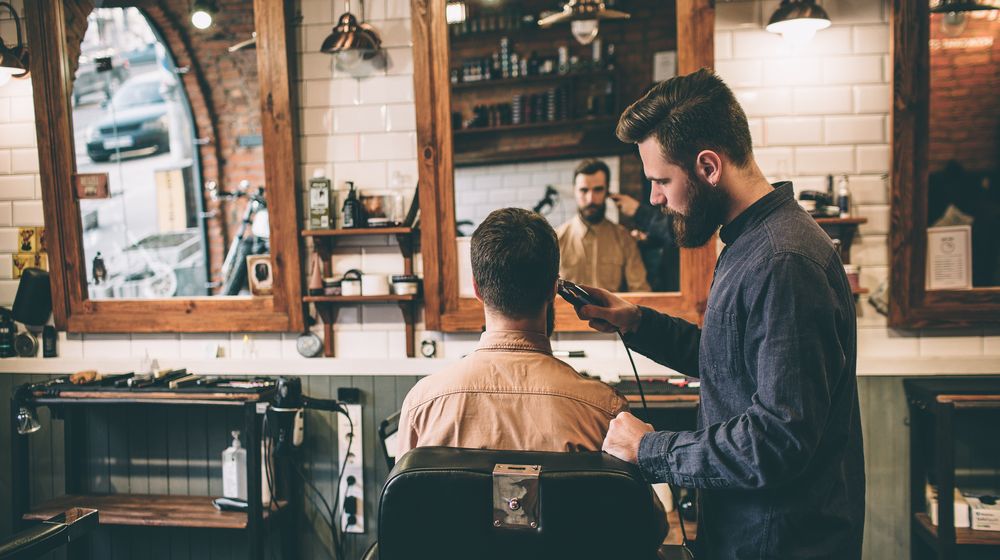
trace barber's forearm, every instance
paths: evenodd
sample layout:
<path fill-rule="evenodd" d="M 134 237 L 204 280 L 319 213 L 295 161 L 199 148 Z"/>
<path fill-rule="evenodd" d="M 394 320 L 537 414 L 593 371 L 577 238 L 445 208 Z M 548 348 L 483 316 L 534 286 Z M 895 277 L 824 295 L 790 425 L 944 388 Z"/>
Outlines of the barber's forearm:
<path fill-rule="evenodd" d="M 640 306 L 641 318 L 638 327 L 635 332 L 625 335 L 625 341 L 628 346 L 655 361 L 688 376 L 699 377 L 698 359 L 701 331 L 697 326 L 680 319 L 660 313 L 652 309 Z"/>

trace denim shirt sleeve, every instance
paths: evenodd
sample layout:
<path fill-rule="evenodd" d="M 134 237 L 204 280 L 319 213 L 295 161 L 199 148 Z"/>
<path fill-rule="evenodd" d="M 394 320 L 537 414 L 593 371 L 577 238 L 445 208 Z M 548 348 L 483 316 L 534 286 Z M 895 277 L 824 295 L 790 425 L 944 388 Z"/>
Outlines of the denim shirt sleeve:
<path fill-rule="evenodd" d="M 846 362 L 844 343 L 837 335 L 838 309 L 837 296 L 823 268 L 802 255 L 785 253 L 772 256 L 747 274 L 744 293 L 747 314 L 745 334 L 743 338 L 744 358 L 748 372 L 756 378 L 757 390 L 745 412 L 726 421 L 695 431 L 648 433 L 642 438 L 638 454 L 640 467 L 651 481 L 672 483 L 687 487 L 710 488 L 763 488 L 776 486 L 802 473 L 810 463 L 826 424 L 831 403 L 831 393 Z"/>
<path fill-rule="evenodd" d="M 628 346 L 655 361 L 688 376 L 699 377 L 698 360 L 701 332 L 697 326 L 681 319 L 660 313 L 652 309 L 640 306 L 641 318 L 639 327 L 635 333 L 624 335 L 625 342 Z"/>

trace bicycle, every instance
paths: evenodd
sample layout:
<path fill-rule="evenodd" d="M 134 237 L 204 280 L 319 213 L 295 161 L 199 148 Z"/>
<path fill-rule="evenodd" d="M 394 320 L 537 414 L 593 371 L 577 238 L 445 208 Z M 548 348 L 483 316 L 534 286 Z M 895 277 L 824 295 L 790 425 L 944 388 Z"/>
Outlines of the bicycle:
<path fill-rule="evenodd" d="M 247 256 L 268 253 L 270 233 L 267 206 L 263 186 L 259 186 L 254 192 L 250 192 L 250 181 L 242 180 L 235 192 L 220 191 L 216 182 L 211 182 L 206 186 L 212 200 L 234 200 L 247 197 L 248 201 L 239 228 L 228 249 L 220 271 L 220 283 L 222 287 L 221 295 L 238 295 L 247 284 Z"/>

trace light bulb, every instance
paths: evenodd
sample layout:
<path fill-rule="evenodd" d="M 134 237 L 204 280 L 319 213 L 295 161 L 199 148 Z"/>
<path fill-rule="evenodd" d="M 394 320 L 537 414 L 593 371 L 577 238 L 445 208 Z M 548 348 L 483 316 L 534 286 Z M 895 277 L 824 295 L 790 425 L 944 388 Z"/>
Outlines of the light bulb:
<path fill-rule="evenodd" d="M 575 20 L 571 22 L 571 32 L 576 40 L 581 44 L 586 45 L 590 44 L 598 36 L 599 30 L 599 24 L 597 19 L 589 19 L 587 20 Z"/>
<path fill-rule="evenodd" d="M 191 19 L 192 23 L 197 29 L 202 30 L 209 28 L 212 24 L 213 18 L 211 14 L 204 10 L 200 9 L 192 12 Z"/>
<path fill-rule="evenodd" d="M 947 12 L 942 15 L 941 22 L 941 31 L 946 35 L 950 37 L 956 37 L 962 34 L 966 28 L 967 18 L 965 13 L 961 12 Z"/>
<path fill-rule="evenodd" d="M 357 67 L 360 63 L 363 57 L 363 52 L 359 49 L 348 49 L 336 53 L 335 57 L 339 68 L 345 70 L 351 70 Z"/>
<path fill-rule="evenodd" d="M 446 20 L 448 24 L 457 24 L 465 21 L 467 17 L 465 2 L 448 2 L 446 5 Z"/>
<path fill-rule="evenodd" d="M 830 21 L 826 19 L 808 18 L 798 18 L 769 24 L 766 28 L 768 32 L 781 34 L 784 39 L 789 43 L 793 45 L 800 46 L 810 41 L 817 31 L 825 29 L 831 25 Z"/>

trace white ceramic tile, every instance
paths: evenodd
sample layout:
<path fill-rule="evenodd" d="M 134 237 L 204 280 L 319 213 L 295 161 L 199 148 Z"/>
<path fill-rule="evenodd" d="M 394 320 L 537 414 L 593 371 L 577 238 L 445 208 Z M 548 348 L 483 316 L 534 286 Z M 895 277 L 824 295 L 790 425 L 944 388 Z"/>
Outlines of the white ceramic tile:
<path fill-rule="evenodd" d="M 303 54 L 300 58 L 300 63 L 301 71 L 299 78 L 305 80 L 325 80 L 333 77 L 333 63 L 335 59 L 330 55 L 318 52 L 309 52 Z"/>
<path fill-rule="evenodd" d="M 619 357 L 618 348 L 620 342 L 616 335 L 608 335 L 596 332 L 592 333 L 581 332 L 579 333 L 559 333 L 552 343 L 553 349 L 567 351 L 582 350 L 586 352 L 586 357 L 594 359 L 615 359 Z M 627 360 L 623 353 L 621 357 Z"/>
<path fill-rule="evenodd" d="M 334 129 L 333 123 L 334 119 L 334 111 L 330 108 L 322 107 L 324 108 L 304 108 L 300 113 L 300 134 L 304 136 L 327 136 L 333 133 Z"/>
<path fill-rule="evenodd" d="M 717 28 L 714 39 L 714 53 L 716 64 L 720 61 L 732 58 L 732 37 L 731 33 L 724 31 L 719 31 L 717 26 Z"/>
<path fill-rule="evenodd" d="M 22 173 L 39 173 L 39 160 L 37 148 L 15 148 L 10 151 L 10 172 L 15 174 Z M 2 163 L 0 163 L 0 170 L 2 170 Z M 0 161 L 2 161 L 2 156 L 0 156 Z"/>
<path fill-rule="evenodd" d="M 326 0 L 300 0 L 300 8 L 304 24 L 333 23 L 335 15 L 333 13 L 333 3 Z"/>
<path fill-rule="evenodd" d="M 855 54 L 880 54 L 889 52 L 890 42 L 889 28 L 885 25 L 861 25 L 853 27 L 853 50 Z"/>
<path fill-rule="evenodd" d="M 18 232 L 17 228 L 2 228 L 0 231 L 0 252 L 8 252 L 13 253 L 18 252 Z"/>
<path fill-rule="evenodd" d="M 758 60 L 735 59 L 733 60 L 717 60 L 715 64 L 715 71 L 726 83 L 731 88 L 758 87 L 763 86 L 762 79 L 762 63 Z"/>
<path fill-rule="evenodd" d="M 12 202 L 0 201 L 0 226 L 10 227 L 13 224 Z"/>
<path fill-rule="evenodd" d="M 361 269 L 364 273 L 394 275 L 403 273 L 404 263 L 403 258 L 397 246 L 393 242 L 393 246 L 375 247 L 365 247 L 362 254 Z"/>
<path fill-rule="evenodd" d="M 4 253 L 0 255 L 0 279 L 9 279 L 13 278 L 13 255 L 11 254 Z"/>
<path fill-rule="evenodd" d="M 444 333 L 443 337 L 443 341 L 438 343 L 438 356 L 442 358 L 451 359 L 458 359 L 476 350 L 478 347 L 481 335 L 477 333 Z"/>
<path fill-rule="evenodd" d="M 758 28 L 758 24 L 760 8 L 758 2 L 717 2 L 715 8 L 715 27 L 716 31 L 730 29 L 735 29 Z"/>
<path fill-rule="evenodd" d="M 882 57 L 874 55 L 833 57 L 823 59 L 823 68 L 824 82 L 828 84 L 847 84 L 880 83 L 884 82 Z"/>
<path fill-rule="evenodd" d="M 865 235 L 875 234 L 886 235 L 889 233 L 890 225 L 890 207 L 887 205 L 863 205 L 859 206 L 855 202 L 855 213 L 860 216 L 868 219 L 868 223 L 860 225 L 860 231 Z"/>
<path fill-rule="evenodd" d="M 230 342 L 233 358 L 248 360 L 267 358 L 281 358 L 281 335 L 276 333 L 231 333 Z"/>
<path fill-rule="evenodd" d="M 787 56 L 791 51 L 788 44 L 778 35 L 761 30 L 735 30 L 733 34 L 733 49 L 735 58 L 744 58 L 763 59 L 776 57 Z"/>
<path fill-rule="evenodd" d="M 385 130 L 385 110 L 383 105 L 365 105 L 350 107 L 340 107 L 333 110 L 333 132 L 337 134 L 368 132 L 381 132 Z"/>
<path fill-rule="evenodd" d="M 33 99 L 31 96 L 19 96 L 10 98 L 10 122 L 15 123 L 34 123 L 35 117 Z"/>
<path fill-rule="evenodd" d="M 832 55 L 851 54 L 851 26 L 836 25 L 836 21 L 832 27 L 819 31 L 805 44 L 795 50 L 795 55 L 811 58 L 821 56 Z"/>
<path fill-rule="evenodd" d="M 886 22 L 888 10 L 885 4 L 885 0 L 841 0 L 831 1 L 827 0 L 821 3 L 833 22 L 838 24 L 859 23 L 871 23 Z"/>
<path fill-rule="evenodd" d="M 398 331 L 405 330 L 405 323 L 403 322 L 401 310 L 398 305 L 363 305 L 361 308 L 362 330 L 369 331 L 373 330 L 380 331 Z"/>
<path fill-rule="evenodd" d="M 387 358 L 394 359 L 406 358 L 406 338 L 407 338 L 405 330 L 398 329 L 387 330 L 386 333 L 388 347 Z M 419 348 L 420 343 L 419 332 L 415 332 L 415 357 L 420 357 Z"/>
<path fill-rule="evenodd" d="M 860 173 L 889 173 L 890 150 L 888 145 L 882 146 L 857 146 L 857 171 Z"/>
<path fill-rule="evenodd" d="M 378 31 L 382 40 L 382 44 L 384 48 L 399 47 L 412 47 L 411 19 L 407 18 L 396 19 L 379 21 L 373 21 L 372 23 Z"/>
<path fill-rule="evenodd" d="M 10 118 L 10 99 L 6 97 L 0 97 L 0 124 L 4 124 L 9 122 Z"/>
<path fill-rule="evenodd" d="M 920 334 L 920 350 L 921 356 L 928 357 L 942 356 L 967 357 L 979 356 L 983 355 L 983 339 L 981 331 L 964 330 L 922 330 Z"/>
<path fill-rule="evenodd" d="M 799 115 L 838 114 L 852 113 L 852 93 L 850 87 L 836 87 L 827 86 L 823 87 L 796 87 L 792 95 L 793 99 L 792 108 L 794 113 Z"/>
<path fill-rule="evenodd" d="M 413 59 L 411 47 L 399 47 L 395 48 L 386 49 L 387 55 L 387 63 L 386 72 L 388 76 L 399 75 L 413 75 Z"/>
<path fill-rule="evenodd" d="M 763 173 L 768 176 L 788 178 L 793 171 L 794 157 L 794 151 L 790 148 L 754 148 L 754 154 L 755 160 Z"/>
<path fill-rule="evenodd" d="M 780 86 L 793 85 L 800 86 L 822 84 L 822 69 L 814 57 L 801 57 L 796 58 L 772 59 L 763 61 L 763 83 L 769 86 Z"/>
<path fill-rule="evenodd" d="M 823 127 L 822 119 L 818 117 L 773 117 L 764 120 L 765 134 L 766 141 L 769 146 L 784 145 L 805 145 L 822 143 Z"/>
<path fill-rule="evenodd" d="M 790 105 L 792 96 L 790 90 L 786 88 L 765 88 L 761 89 L 736 89 L 734 92 L 745 113 L 748 117 L 771 116 L 783 115 L 787 112 Z"/>
<path fill-rule="evenodd" d="M 4 86 L 0 88 L 0 97 L 32 97 L 33 93 L 32 88 L 32 82 L 30 78 L 25 79 L 12 79 Z M 14 36 L 14 32 L 6 32 L 2 35 L 6 38 Z"/>
<path fill-rule="evenodd" d="M 11 173 L 11 151 L 7 149 L 0 148 L 0 175 L 8 174 Z"/>
<path fill-rule="evenodd" d="M 860 239 L 856 238 L 852 246 L 852 263 L 858 264 L 862 266 L 888 266 L 888 247 L 886 235 L 861 235 Z"/>
<path fill-rule="evenodd" d="M 179 345 L 181 358 L 190 359 L 213 359 L 217 357 L 222 358 L 231 358 L 231 340 L 228 334 L 220 333 L 185 333 L 180 335 Z M 220 351 L 222 355 L 218 357 Z"/>
<path fill-rule="evenodd" d="M 885 142 L 885 117 L 878 115 L 864 115 L 862 116 L 830 116 L 825 119 L 825 140 L 827 144 L 873 144 Z"/>
<path fill-rule="evenodd" d="M 324 42 L 331 32 L 331 26 L 327 22 L 313 25 L 306 25 L 298 30 L 298 34 L 302 38 L 302 52 L 307 53 L 316 53 L 321 52 L 321 48 Z"/>
<path fill-rule="evenodd" d="M 388 177 L 391 179 L 397 172 L 403 183 L 403 188 L 411 191 L 415 188 L 418 178 L 418 165 L 416 159 L 404 159 L 400 160 L 386 161 Z"/>
<path fill-rule="evenodd" d="M 308 137 L 304 139 L 306 148 L 307 162 L 352 162 L 358 160 L 359 150 L 359 136 L 355 134 L 345 134 L 326 137 Z"/>
<path fill-rule="evenodd" d="M 414 132 L 394 132 L 392 133 L 370 134 L 361 134 L 360 152 L 362 160 L 382 160 L 416 158 L 416 136 Z"/>
<path fill-rule="evenodd" d="M 131 357 L 131 341 L 129 335 L 113 334 L 85 334 L 82 341 L 83 349 L 83 357 L 87 359 L 127 359 Z M 156 356 L 150 356 L 151 359 Z"/>
<path fill-rule="evenodd" d="M 832 146 L 830 147 L 801 147 L 795 149 L 795 174 L 805 174 L 852 173 L 854 169 L 854 148 L 847 146 Z"/>
<path fill-rule="evenodd" d="M 764 124 L 763 119 L 748 118 L 748 126 L 751 136 L 752 142 L 754 146 L 766 146 L 764 131 Z"/>
<path fill-rule="evenodd" d="M 855 204 L 888 204 L 888 179 L 878 175 L 857 175 L 849 177 L 850 187 L 852 195 L 852 199 Z"/>
<path fill-rule="evenodd" d="M 382 358 L 388 354 L 388 337 L 386 331 L 337 331 L 336 336 L 335 352 L 337 357 L 358 359 L 365 358 Z"/>
<path fill-rule="evenodd" d="M 919 336 L 913 332 L 882 328 L 867 328 L 858 330 L 858 357 L 888 357 L 911 358 L 919 356 L 920 352 Z"/>
<path fill-rule="evenodd" d="M 74 358 L 81 359 L 84 357 L 83 344 L 83 335 L 76 333 L 57 332 L 57 336 L 56 351 L 58 356 L 64 358 Z"/>
<path fill-rule="evenodd" d="M 150 359 L 157 359 L 165 368 L 168 364 L 173 364 L 180 355 L 180 339 L 178 334 L 133 334 L 131 337 L 131 355 L 134 357 L 142 357 L 148 354 Z"/>
<path fill-rule="evenodd" d="M 889 85 L 862 85 L 854 86 L 853 90 L 854 98 L 854 110 L 858 113 L 879 113 L 886 114 L 889 112 L 891 104 L 891 91 Z"/>
<path fill-rule="evenodd" d="M 305 100 L 305 107 L 322 107 L 356 105 L 360 103 L 360 82 L 352 77 L 347 79 L 321 80 L 312 80 L 304 82 Z"/>
<path fill-rule="evenodd" d="M 386 115 L 385 130 L 388 132 L 411 131 L 416 130 L 415 104 L 409 103 L 405 104 L 394 104 L 386 106 Z"/>
<path fill-rule="evenodd" d="M 334 170 L 335 183 L 338 189 L 343 188 L 346 181 L 353 181 L 357 187 L 365 190 L 372 189 L 383 189 L 388 185 L 387 181 L 386 162 L 378 161 L 370 162 L 351 161 L 336 164 Z"/>
<path fill-rule="evenodd" d="M 13 148 L 18 147 L 34 147 L 36 140 L 34 123 L 10 123 L 8 124 L 0 124 L 0 148 L 7 147 Z"/>
<path fill-rule="evenodd" d="M 362 80 L 360 86 L 361 103 L 370 104 L 413 102 L 413 81 L 411 76 L 386 76 L 384 77 L 375 77 Z"/>
<path fill-rule="evenodd" d="M 33 200 L 29 201 L 13 201 L 13 224 L 19 226 L 40 226 L 44 225 L 44 218 L 41 200 Z"/>

